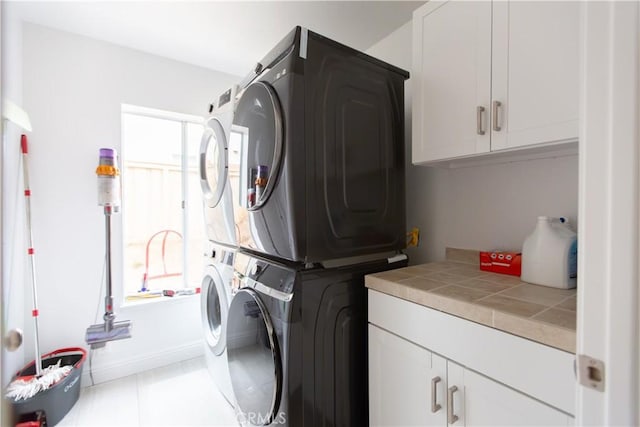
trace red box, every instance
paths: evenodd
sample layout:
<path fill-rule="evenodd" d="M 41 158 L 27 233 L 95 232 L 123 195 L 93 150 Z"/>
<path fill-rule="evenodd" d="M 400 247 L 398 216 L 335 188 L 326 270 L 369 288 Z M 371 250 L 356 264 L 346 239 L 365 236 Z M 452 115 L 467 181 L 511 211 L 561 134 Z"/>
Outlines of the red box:
<path fill-rule="evenodd" d="M 521 253 L 509 252 L 488 252 L 480 251 L 480 270 L 517 276 L 521 276 Z"/>

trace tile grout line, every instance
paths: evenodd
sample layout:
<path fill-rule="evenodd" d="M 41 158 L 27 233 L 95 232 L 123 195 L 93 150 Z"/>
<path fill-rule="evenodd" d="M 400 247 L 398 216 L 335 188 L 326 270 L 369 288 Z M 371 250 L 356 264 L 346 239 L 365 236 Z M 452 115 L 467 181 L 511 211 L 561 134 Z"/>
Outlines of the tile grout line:
<path fill-rule="evenodd" d="M 522 303 L 531 304 L 543 307 L 543 309 L 535 312 L 532 316 L 527 316 L 515 313 L 507 310 L 501 309 L 497 309 L 493 307 L 489 306 L 491 308 L 496 311 L 509 314 L 513 316 L 518 317 L 522 319 L 531 319 L 535 316 L 551 308 L 542 304 L 530 302 L 528 301 L 515 298 L 509 296 L 499 295 L 503 298 L 513 300 Z M 490 295 L 474 302 L 487 302 L 485 301 L 481 301 L 492 297 L 496 295 Z"/>
<path fill-rule="evenodd" d="M 514 284 L 516 285 L 511 286 L 508 288 L 503 290 L 496 293 L 496 295 L 504 296 L 508 297 L 508 295 L 502 295 L 502 293 L 513 289 L 523 285 L 525 282 L 521 282 L 518 284 Z M 516 297 L 515 299 L 517 299 Z"/>
<path fill-rule="evenodd" d="M 483 296 L 470 302 L 472 304 L 478 302 L 482 302 L 494 296 L 498 296 L 509 299 L 528 304 L 533 304 L 544 308 L 531 316 L 521 316 L 522 318 L 529 319 L 541 314 L 551 308 L 557 308 L 562 310 L 571 312 L 573 310 L 569 310 L 556 306 L 576 296 L 572 294 L 558 302 L 551 305 L 537 301 L 528 300 L 505 294 L 506 292 L 527 284 L 521 281 L 516 284 L 494 282 L 486 279 L 481 274 L 473 277 L 459 276 L 451 282 L 446 282 L 428 277 L 432 274 L 438 274 L 442 271 L 433 271 L 427 275 L 415 276 L 399 280 L 393 284 L 401 283 L 406 280 L 421 278 L 443 283 L 443 285 L 435 288 L 428 289 L 423 291 L 429 293 L 438 293 L 432 292 L 447 286 L 458 286 L 467 289 L 476 289 L 471 285 L 465 285 L 464 282 L 471 280 L 477 280 L 501 286 L 510 286 L 502 290 L 494 292 L 483 289 L 477 289 L 481 291 L 486 292 L 490 292 L 489 295 Z M 465 301 L 450 296 L 449 299 L 456 301 Z M 454 276 L 456 274 L 444 273 Z"/>
<path fill-rule="evenodd" d="M 555 308 L 567 311 L 576 312 L 578 311 L 576 310 L 572 310 L 561 307 L 558 306 L 568 301 L 573 298 L 577 298 L 577 294 L 575 295 L 569 296 L 553 306 L 553 308 Z"/>
<path fill-rule="evenodd" d="M 465 284 L 465 282 L 472 280 L 479 280 L 488 284 L 501 286 L 503 285 L 495 282 L 491 282 L 474 277 L 466 280 L 462 282 L 456 283 L 457 285 L 473 289 L 478 289 L 476 285 L 469 284 Z M 483 289 L 479 289 L 489 293 L 492 295 L 494 295 L 509 289 L 511 289 L 511 287 L 505 289 L 497 291 L 491 291 Z"/>
<path fill-rule="evenodd" d="M 549 307 L 549 310 L 557 310 L 568 314 L 572 314 L 576 315 L 577 313 L 576 311 L 570 310 L 555 306 L 551 307 Z"/>
<path fill-rule="evenodd" d="M 575 333 L 575 329 L 555 323 L 536 317 L 548 311 L 553 309 L 553 307 L 551 307 L 539 313 L 530 318 L 530 320 L 544 324 L 547 327 L 551 327 L 556 329 L 560 329 L 564 331 L 567 331 Z M 565 311 L 569 313 L 571 313 L 570 311 L 564 310 Z"/>
<path fill-rule="evenodd" d="M 495 295 L 519 301 L 519 302 L 523 302 L 540 305 L 549 308 L 553 308 L 562 303 L 568 299 L 574 296 L 570 296 L 557 303 L 550 305 L 538 302 L 528 300 L 514 296 L 508 295 L 504 295 L 504 293 L 524 284 L 528 284 L 525 282 L 521 282 L 521 284 L 514 286 L 498 292 Z"/>
<path fill-rule="evenodd" d="M 534 319 L 535 317 L 540 315 L 552 309 L 554 307 L 548 307 L 543 310 L 529 317 L 530 319 Z M 548 322 L 543 321 L 545 320 L 540 319 L 536 319 L 534 320 L 541 321 L 546 323 L 550 323 Z"/>

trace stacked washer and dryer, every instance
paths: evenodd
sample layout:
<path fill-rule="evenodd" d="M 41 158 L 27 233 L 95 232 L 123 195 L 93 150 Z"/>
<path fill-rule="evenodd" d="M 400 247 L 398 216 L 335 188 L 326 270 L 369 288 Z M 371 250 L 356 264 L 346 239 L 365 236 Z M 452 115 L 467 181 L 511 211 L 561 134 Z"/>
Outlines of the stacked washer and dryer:
<path fill-rule="evenodd" d="M 201 288 L 201 305 L 205 344 L 205 356 L 208 368 L 214 381 L 225 398 L 233 405 L 234 401 L 227 362 L 226 325 L 232 295 L 231 291 L 234 257 L 238 246 L 236 237 L 231 190 L 228 180 L 228 160 L 227 153 L 230 139 L 236 90 L 235 85 L 222 94 L 217 101 L 217 105 L 211 104 L 210 116 L 205 124 L 199 155 L 200 179 L 204 198 L 203 202 L 206 232 L 208 241 L 205 251 L 204 272 Z"/>
<path fill-rule="evenodd" d="M 260 61 L 253 72 L 239 85 L 227 147 L 226 163 L 217 159 L 227 175 L 216 178 L 226 184 L 219 199 L 231 207 L 219 210 L 217 218 L 238 244 L 228 276 L 232 276 L 232 295 L 227 314 L 225 335 L 228 370 L 236 412 L 242 425 L 333 426 L 366 425 L 368 417 L 367 352 L 367 296 L 363 276 L 407 265 L 407 257 L 401 253 L 405 246 L 404 116 L 404 81 L 410 75 L 405 71 L 298 26 Z M 206 291 L 202 298 L 207 320 L 211 305 Z M 234 223 L 230 223 L 224 213 L 233 213 Z M 211 321 L 205 320 L 205 330 L 211 330 Z"/>

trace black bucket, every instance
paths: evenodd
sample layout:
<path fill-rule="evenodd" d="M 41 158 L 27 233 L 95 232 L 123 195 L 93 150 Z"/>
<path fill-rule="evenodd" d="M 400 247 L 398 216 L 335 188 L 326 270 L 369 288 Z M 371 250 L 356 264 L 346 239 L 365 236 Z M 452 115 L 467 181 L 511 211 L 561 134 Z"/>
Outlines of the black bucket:
<path fill-rule="evenodd" d="M 82 367 L 86 357 L 86 351 L 81 348 L 63 348 L 42 356 L 42 369 L 55 365 L 60 361 L 60 366 L 74 366 L 69 374 L 53 385 L 30 398 L 17 401 L 9 400 L 13 411 L 14 425 L 24 415 L 43 411 L 46 417 L 47 426 L 55 426 L 69 411 L 79 398 L 81 381 Z M 35 362 L 34 360 L 15 375 L 14 380 L 22 377 L 36 375 Z"/>

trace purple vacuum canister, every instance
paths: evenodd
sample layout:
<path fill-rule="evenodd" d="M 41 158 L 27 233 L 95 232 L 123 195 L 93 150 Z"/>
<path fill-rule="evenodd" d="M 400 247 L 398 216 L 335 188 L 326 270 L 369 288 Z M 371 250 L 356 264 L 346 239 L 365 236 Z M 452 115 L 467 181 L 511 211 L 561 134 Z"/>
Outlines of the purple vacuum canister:
<path fill-rule="evenodd" d="M 103 165 L 114 166 L 116 165 L 117 152 L 115 149 L 107 148 L 101 148 L 99 151 L 99 165 Z"/>

